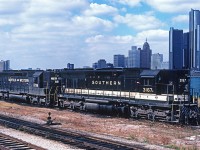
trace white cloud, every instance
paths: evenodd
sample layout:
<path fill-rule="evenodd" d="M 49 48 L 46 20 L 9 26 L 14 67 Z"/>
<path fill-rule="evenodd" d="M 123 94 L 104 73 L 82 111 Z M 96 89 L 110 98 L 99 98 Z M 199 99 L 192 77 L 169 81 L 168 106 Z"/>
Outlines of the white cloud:
<path fill-rule="evenodd" d="M 102 35 L 95 35 L 97 36 L 90 37 L 85 40 L 86 43 L 98 43 L 103 40 L 103 42 L 104 42 L 103 38 L 104 40 L 104 36 Z"/>
<path fill-rule="evenodd" d="M 87 47 L 89 58 L 87 61 L 91 64 L 96 61 L 97 61 L 97 59 L 105 58 L 107 62 L 113 62 L 113 55 L 116 54 L 124 54 L 126 57 L 128 54 L 128 50 L 132 48 L 130 47 L 133 46 L 142 47 L 147 37 L 147 39 L 154 54 L 155 53 L 159 53 L 164 54 L 164 57 L 165 61 L 168 61 L 168 37 L 169 31 L 159 29 L 155 30 L 148 30 L 140 32 L 134 36 L 130 35 L 122 36 L 112 36 L 98 35 L 86 38 L 86 43 L 88 43 L 88 49 Z"/>
<path fill-rule="evenodd" d="M 176 23 L 188 23 L 189 21 L 189 16 L 187 15 L 179 15 L 173 18 L 172 19 L 173 22 Z"/>
<path fill-rule="evenodd" d="M 66 21 L 61 20 L 58 22 L 54 22 L 54 20 L 49 21 L 45 22 L 36 22 L 32 24 L 27 23 L 16 28 L 12 32 L 12 37 L 8 43 L 12 46 L 5 48 L 11 50 L 16 54 L 15 57 L 11 57 L 7 54 L 3 55 L 12 59 L 16 59 L 17 56 L 20 57 L 21 61 L 28 62 L 26 63 L 31 66 L 25 66 L 27 67 L 33 67 L 52 68 L 56 66 L 55 68 L 63 68 L 67 62 L 74 63 L 79 66 L 83 66 L 84 63 L 91 65 L 86 58 L 89 57 L 84 55 L 89 55 L 89 51 L 87 48 L 87 44 L 84 43 L 84 38 L 91 34 L 103 32 L 112 29 L 113 24 L 109 21 L 107 21 L 96 17 L 76 16 L 70 20 Z M 17 64 L 21 62 L 19 62 L 14 65 L 25 65 L 27 64 Z M 45 62 L 50 59 L 52 61 Z"/>
<path fill-rule="evenodd" d="M 104 4 L 91 3 L 90 6 L 90 8 L 84 11 L 84 14 L 89 16 L 96 15 L 112 15 L 117 14 L 118 10 L 115 8 L 111 6 Z"/>
<path fill-rule="evenodd" d="M 0 18 L 0 26 L 11 25 L 15 25 L 16 22 L 13 20 L 12 19 Z"/>
<path fill-rule="evenodd" d="M 37 32 L 39 37 L 41 33 L 45 33 L 47 35 L 54 33 L 55 33 L 55 36 L 63 35 L 64 32 L 65 36 L 80 35 L 85 35 L 90 34 L 94 32 L 96 33 L 96 30 L 100 32 L 103 31 L 108 31 L 112 29 L 114 25 L 111 21 L 103 19 L 93 16 L 85 16 L 81 14 L 83 9 L 84 10 L 89 7 L 89 3 L 85 0 L 61 0 L 57 1 L 53 0 L 31 0 L 29 4 L 29 7 L 17 16 L 18 19 L 17 19 L 20 25 L 19 25 L 14 28 L 13 27 L 12 33 L 18 34 L 22 34 L 23 37 L 25 33 L 29 36 L 34 33 L 35 36 Z"/>
<path fill-rule="evenodd" d="M 87 44 L 88 43 L 90 44 L 97 43 L 111 43 L 116 44 L 114 43 L 121 44 L 131 44 L 129 43 L 133 42 L 133 36 L 129 35 L 123 36 L 110 36 L 96 35 L 97 36 L 90 37 L 85 40 Z"/>
<path fill-rule="evenodd" d="M 168 61 L 168 57 L 169 53 L 168 55 L 169 47 L 169 31 L 165 30 L 158 29 L 154 30 L 150 30 L 144 31 L 138 33 L 135 38 L 135 42 L 136 44 L 141 46 L 141 47 L 143 46 L 143 42 L 141 41 L 143 41 L 147 38 L 149 45 L 150 43 L 150 48 L 151 48 L 153 53 L 159 53 L 164 54 L 164 57 L 165 61 Z"/>
<path fill-rule="evenodd" d="M 85 41 L 87 44 L 88 45 L 86 49 L 87 49 L 87 56 L 88 54 L 87 64 L 91 64 L 90 65 L 95 62 L 99 60 L 97 59 L 104 59 L 108 62 L 114 63 L 113 62 L 113 55 L 116 54 L 122 54 L 127 55 L 128 51 L 129 48 L 130 50 L 131 45 L 134 41 L 134 37 L 130 35 L 124 36 L 118 36 L 100 35 L 96 35 L 94 36 L 88 37 Z"/>
<path fill-rule="evenodd" d="M 68 0 L 58 0 L 60 1 L 52 0 L 30 0 L 29 4 L 25 11 L 25 12 L 22 17 L 31 18 L 31 17 L 44 18 L 49 16 L 54 17 L 63 17 L 63 19 L 66 18 L 74 13 L 74 11 L 78 11 L 79 13 L 82 9 L 83 10 L 88 7 L 89 3 L 88 4 L 87 0 L 72 0 L 74 1 Z"/>
<path fill-rule="evenodd" d="M 124 6 L 123 8 L 120 9 L 121 12 L 125 12 L 126 14 L 127 10 Z"/>
<path fill-rule="evenodd" d="M 169 31 L 165 30 L 158 29 L 156 30 L 148 30 L 140 32 L 136 35 L 136 39 L 135 41 L 139 46 L 143 40 L 144 41 L 147 37 L 147 40 L 160 42 L 167 41 L 168 41 Z"/>
<path fill-rule="evenodd" d="M 53 14 L 58 14 L 75 9 L 82 9 L 86 8 L 89 4 L 87 0 L 72 0 L 74 1 L 68 0 L 58 0 L 60 1 L 52 0 L 0 0 L 0 15 L 4 14 L 7 15 L 19 13 L 23 13 L 24 11 L 28 14 L 32 15 Z"/>
<path fill-rule="evenodd" d="M 148 4 L 157 10 L 161 12 L 171 13 L 178 12 L 189 12 L 187 11 L 191 9 L 191 8 L 195 9 L 199 9 L 200 3 L 200 1 L 198 0 L 145 0 L 147 4 Z"/>
<path fill-rule="evenodd" d="M 111 21 L 102 19 L 97 17 L 91 16 L 77 16 L 72 19 L 72 21 L 73 25 L 77 27 L 77 29 L 85 31 L 90 31 L 92 32 L 94 30 L 98 32 L 99 31 L 103 31 L 101 30 L 105 31 L 110 30 L 112 29 L 114 25 Z"/>
<path fill-rule="evenodd" d="M 117 23 L 121 23 L 129 25 L 128 26 L 137 30 L 142 30 L 153 29 L 161 27 L 165 25 L 164 23 L 163 23 L 159 20 L 150 14 L 146 13 L 148 14 L 141 15 L 143 14 L 139 15 L 127 14 L 124 16 L 117 15 L 114 19 Z"/>
<path fill-rule="evenodd" d="M 129 14 L 122 16 L 118 15 L 120 12 L 124 14 L 130 10 L 126 7 L 128 5 L 132 7 L 140 4 L 140 1 L 117 1 L 122 4 L 118 9 L 107 4 L 97 4 L 95 3 L 89 4 L 88 0 L 36 0 L 0 0 L 0 38 L 1 59 L 11 59 L 11 68 L 18 69 L 31 67 L 34 68 L 39 67 L 44 69 L 49 68 L 64 68 L 68 62 L 75 63 L 75 67 L 79 67 L 91 64 L 101 58 L 105 58 L 108 62 L 112 62 L 112 56 L 115 54 L 127 54 L 132 45 L 142 46 L 147 36 L 151 48 L 156 50 L 167 49 L 167 38 L 168 34 L 162 30 L 153 30 L 165 25 L 157 19 L 152 12 L 139 15 Z M 121 28 L 120 25 L 125 24 L 130 27 L 139 31 L 142 30 L 146 30 L 133 36 L 129 35 L 120 36 L 116 31 L 116 36 L 112 35 L 113 28 L 115 28 L 117 24 L 121 34 L 126 30 L 127 32 L 127 28 Z M 114 21 L 111 19 L 114 15 Z"/>
<path fill-rule="evenodd" d="M 2 51 L 2 59 L 10 59 L 12 68 L 16 69 L 32 67 L 35 68 L 40 67 L 44 69 L 47 68 L 61 68 L 66 67 L 65 63 L 69 62 L 77 64 L 80 66 L 84 63 L 76 60 L 85 60 L 87 52 L 85 42 L 84 44 L 85 39 L 88 35 L 99 34 L 103 32 L 108 32 L 113 29 L 114 25 L 111 21 L 93 16 L 94 14 L 86 17 L 82 12 L 90 7 L 88 0 L 58 0 L 60 1 L 52 0 L 11 0 L 15 5 L 10 5 L 9 1 L 5 0 L 0 0 L 0 12 L 2 12 L 0 20 L 0 35 L 1 33 L 0 42 L 0 48 Z M 113 12 L 118 10 L 110 9 L 106 4 L 106 8 Z"/>
<path fill-rule="evenodd" d="M 116 0 L 118 1 L 114 0 L 110 0 L 110 2 L 115 4 L 118 3 L 124 5 L 126 5 L 132 7 L 139 6 L 140 5 L 142 0 Z"/>
<path fill-rule="evenodd" d="M 23 11 L 28 5 L 30 3 L 26 0 L 8 0 L 10 1 L 6 0 L 0 0 L 0 15 L 9 15 L 19 13 Z"/>

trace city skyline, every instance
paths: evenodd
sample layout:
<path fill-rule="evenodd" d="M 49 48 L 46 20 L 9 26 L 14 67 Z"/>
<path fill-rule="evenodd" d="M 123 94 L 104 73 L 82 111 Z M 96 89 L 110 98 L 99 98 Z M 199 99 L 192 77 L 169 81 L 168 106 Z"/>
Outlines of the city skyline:
<path fill-rule="evenodd" d="M 135 45 L 141 48 L 146 38 L 151 45 L 152 53 L 162 53 L 164 56 L 164 61 L 168 61 L 169 41 L 169 31 L 170 27 L 174 27 L 178 29 L 182 29 L 187 33 L 189 29 L 189 11 L 192 9 L 200 9 L 195 6 L 200 6 L 200 2 L 194 1 L 179 0 L 175 1 L 159 0 L 154 0 L 150 1 L 144 0 L 121 0 L 117 1 L 111 0 L 62 0 L 58 1 L 54 0 L 35 0 L 31 1 L 21 0 L 0 0 L 0 41 L 1 59 L 12 61 L 11 69 L 34 68 L 39 68 L 43 69 L 52 68 L 65 68 L 68 62 L 75 64 L 76 67 L 89 66 L 94 62 L 102 58 L 112 63 L 112 56 L 116 54 L 121 54 L 128 55 L 127 51 Z"/>

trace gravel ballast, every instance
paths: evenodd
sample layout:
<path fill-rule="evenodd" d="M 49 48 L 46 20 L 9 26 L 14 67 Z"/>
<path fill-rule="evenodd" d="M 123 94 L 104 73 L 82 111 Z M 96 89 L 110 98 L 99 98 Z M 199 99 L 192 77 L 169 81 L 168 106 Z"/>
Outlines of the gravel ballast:
<path fill-rule="evenodd" d="M 135 142 L 144 145 L 149 148 L 156 149 L 166 149 L 170 148 L 177 149 L 183 149 L 187 150 L 194 149 L 200 149 L 200 137 L 199 139 L 200 132 L 200 128 L 196 127 L 185 126 L 175 125 L 171 125 L 167 123 L 155 122 L 144 120 L 140 120 L 121 118 L 82 112 L 83 113 L 68 110 L 64 110 L 45 108 L 37 107 L 36 105 L 32 106 L 24 104 L 17 104 L 9 102 L 0 101 L 0 114 L 4 114 L 10 116 L 41 124 L 45 124 L 48 116 L 48 112 L 51 112 L 51 118 L 56 120 L 54 121 L 62 124 L 54 127 L 55 128 L 65 129 L 75 131 L 81 131 L 85 134 L 101 137 L 109 138 L 117 141 L 119 140 L 125 142 L 133 143 Z"/>
<path fill-rule="evenodd" d="M 17 139 L 19 139 L 31 144 L 36 145 L 45 149 L 50 150 L 71 150 L 76 149 L 76 148 L 69 146 L 65 145 L 61 143 L 46 139 L 38 136 L 32 135 L 19 131 L 13 129 L 7 128 L 0 126 L 0 133 L 2 133 L 6 135 L 8 135 Z"/>

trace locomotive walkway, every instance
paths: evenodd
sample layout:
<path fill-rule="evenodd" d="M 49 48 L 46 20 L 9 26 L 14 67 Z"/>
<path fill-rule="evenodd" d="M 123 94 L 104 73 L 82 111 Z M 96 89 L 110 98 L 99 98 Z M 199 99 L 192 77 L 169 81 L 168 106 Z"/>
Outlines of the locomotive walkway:
<path fill-rule="evenodd" d="M 81 133 L 63 130 L 58 130 L 51 128 L 48 126 L 30 122 L 19 119 L 14 118 L 3 115 L 0 115 L 0 124 L 5 126 L 11 128 L 27 132 L 33 134 L 41 136 L 52 140 L 61 142 L 65 144 L 74 146 L 78 148 L 84 149 L 103 150 L 114 150 L 112 149 L 119 150 L 146 150 L 148 149 L 140 145 L 136 144 L 128 144 L 105 139 L 90 136 L 81 134 Z"/>

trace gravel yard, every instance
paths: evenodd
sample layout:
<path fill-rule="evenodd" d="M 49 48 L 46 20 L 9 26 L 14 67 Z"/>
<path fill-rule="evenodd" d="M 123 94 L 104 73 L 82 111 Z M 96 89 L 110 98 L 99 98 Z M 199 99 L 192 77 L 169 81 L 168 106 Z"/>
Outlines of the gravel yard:
<path fill-rule="evenodd" d="M 48 116 L 48 112 L 51 112 L 51 118 L 56 120 L 54 121 L 62 124 L 58 126 L 53 126 L 56 128 L 69 129 L 74 131 L 78 130 L 86 134 L 91 134 L 99 136 L 103 136 L 117 140 L 124 140 L 124 142 L 140 142 L 147 147 L 157 149 L 161 149 L 161 147 L 154 145 L 159 145 L 165 147 L 164 149 L 172 148 L 177 149 L 189 149 L 193 150 L 196 149 L 200 149 L 200 128 L 196 127 L 188 127 L 175 125 L 165 124 L 167 123 L 154 122 L 143 120 L 138 120 L 122 118 L 112 117 L 108 116 L 85 113 L 74 112 L 69 110 L 63 110 L 44 108 L 19 104 L 9 103 L 11 102 L 0 101 L 0 113 L 5 114 L 27 120 L 35 122 L 45 124 Z M 9 129 L 4 129 L 0 128 L 1 132 Z M 45 141 L 41 143 L 46 143 Z"/>
<path fill-rule="evenodd" d="M 67 146 L 58 142 L 57 142 L 43 138 L 42 138 L 38 136 L 28 134 L 12 129 L 10 129 L 3 127 L 0 126 L 0 132 L 2 133 L 13 137 L 27 142 L 32 144 L 37 145 L 45 149 L 52 150 L 71 150 L 76 149 L 70 146 Z"/>

